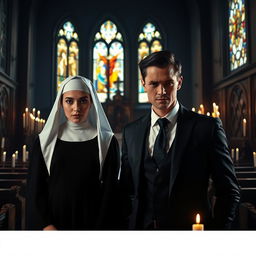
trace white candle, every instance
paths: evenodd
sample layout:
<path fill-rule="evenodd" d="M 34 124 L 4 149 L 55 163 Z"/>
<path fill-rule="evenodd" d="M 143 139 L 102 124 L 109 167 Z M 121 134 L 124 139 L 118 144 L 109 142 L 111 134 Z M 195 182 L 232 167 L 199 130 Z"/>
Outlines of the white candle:
<path fill-rule="evenodd" d="M 28 108 L 26 108 L 25 111 L 25 118 L 26 126 L 25 124 L 26 128 L 27 129 L 28 129 L 29 123 L 29 119 Z"/>
<path fill-rule="evenodd" d="M 23 145 L 22 156 L 22 161 L 23 163 L 26 162 L 26 145 Z"/>
<path fill-rule="evenodd" d="M 11 167 L 14 168 L 15 168 L 15 161 L 16 155 L 14 154 L 12 154 L 12 163 Z"/>
<path fill-rule="evenodd" d="M 192 111 L 195 112 L 195 108 L 193 106 Z"/>
<path fill-rule="evenodd" d="M 253 152 L 253 159 L 254 167 L 256 167 L 256 152 Z"/>
<path fill-rule="evenodd" d="M 18 151 L 15 151 L 15 156 L 16 158 L 14 159 L 18 160 Z"/>
<path fill-rule="evenodd" d="M 23 129 L 27 128 L 26 127 L 26 116 L 24 112 L 23 114 Z"/>
<path fill-rule="evenodd" d="M 40 111 L 38 109 L 37 114 L 38 119 L 40 119 Z"/>
<path fill-rule="evenodd" d="M 200 104 L 200 109 L 202 114 L 204 114 L 204 108 L 203 104 Z"/>
<path fill-rule="evenodd" d="M 239 161 L 239 148 L 236 148 L 236 161 Z"/>
<path fill-rule="evenodd" d="M 33 107 L 32 112 L 33 116 L 35 116 L 36 109 L 34 108 Z"/>
<path fill-rule="evenodd" d="M 210 112 L 207 112 L 207 116 L 210 116 Z"/>
<path fill-rule="evenodd" d="M 6 161 L 6 151 L 4 151 L 2 157 L 2 162 L 5 163 Z"/>
<path fill-rule="evenodd" d="M 231 151 L 231 155 L 233 162 L 235 159 L 234 160 L 235 155 L 234 148 L 232 148 Z"/>
<path fill-rule="evenodd" d="M 198 110 L 198 114 L 202 114 L 201 110 Z"/>
<path fill-rule="evenodd" d="M 3 149 L 5 145 L 5 137 L 2 137 L 1 144 L 1 148 Z"/>
<path fill-rule="evenodd" d="M 243 135 L 245 138 L 246 134 L 246 122 L 247 122 L 245 118 L 243 120 Z"/>

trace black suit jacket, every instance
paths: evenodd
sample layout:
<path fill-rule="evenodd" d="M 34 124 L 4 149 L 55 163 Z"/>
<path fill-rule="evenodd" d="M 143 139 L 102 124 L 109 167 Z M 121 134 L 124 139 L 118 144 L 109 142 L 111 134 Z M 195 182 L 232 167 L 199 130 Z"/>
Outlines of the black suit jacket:
<path fill-rule="evenodd" d="M 235 211 L 240 199 L 239 187 L 237 182 L 233 165 L 230 155 L 225 134 L 220 119 L 197 114 L 180 105 L 177 123 L 176 137 L 174 141 L 170 172 L 169 190 L 168 213 L 170 222 L 165 229 L 176 229 L 180 230 L 185 229 L 191 230 L 196 214 L 200 212 L 201 218 L 201 223 L 204 223 L 206 229 L 228 229 L 235 216 Z M 122 155 L 122 166 L 120 180 L 125 207 L 124 212 L 128 215 L 129 229 L 137 229 L 138 206 L 140 202 L 139 194 L 141 173 L 143 169 L 143 158 L 145 147 L 147 132 L 150 125 L 150 113 L 147 115 L 130 124 L 125 127 L 123 132 Z M 215 196 L 216 199 L 213 210 L 209 197 L 209 180 L 213 181 Z"/>

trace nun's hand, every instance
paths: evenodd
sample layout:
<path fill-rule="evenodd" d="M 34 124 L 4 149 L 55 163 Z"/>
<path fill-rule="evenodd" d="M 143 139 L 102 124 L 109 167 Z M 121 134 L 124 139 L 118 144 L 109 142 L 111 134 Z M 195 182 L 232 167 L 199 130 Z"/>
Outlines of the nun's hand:
<path fill-rule="evenodd" d="M 54 225 L 49 225 L 44 228 L 42 229 L 45 231 L 53 230 L 57 230 Z"/>

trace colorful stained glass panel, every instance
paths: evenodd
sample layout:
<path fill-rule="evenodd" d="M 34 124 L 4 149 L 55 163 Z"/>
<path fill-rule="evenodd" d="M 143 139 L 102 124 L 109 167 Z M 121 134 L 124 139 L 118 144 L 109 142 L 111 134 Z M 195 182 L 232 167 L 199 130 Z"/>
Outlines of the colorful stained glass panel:
<path fill-rule="evenodd" d="M 245 0 L 232 0 L 230 1 L 229 2 L 229 41 L 230 63 L 230 67 L 231 71 L 236 69 L 241 66 L 247 62 L 247 46 L 246 23 Z"/>
<path fill-rule="evenodd" d="M 67 76 L 67 68 L 68 60 L 67 45 L 65 40 L 64 39 L 60 39 L 57 45 L 57 78 L 58 90 L 60 84 Z"/>
<path fill-rule="evenodd" d="M 156 26 L 151 23 L 147 23 L 143 28 L 143 32 L 139 34 L 138 40 L 139 44 L 138 51 L 138 63 L 145 57 L 154 52 L 156 52 L 162 50 L 161 36 L 160 31 L 156 30 Z M 140 72 L 138 68 L 138 91 L 139 103 L 144 103 L 148 101 L 147 95 L 145 92 L 140 79 Z"/>
<path fill-rule="evenodd" d="M 79 56 L 79 52 L 77 42 L 73 41 L 70 44 L 69 49 L 68 66 L 69 77 L 70 76 L 74 76 L 78 74 Z"/>
<path fill-rule="evenodd" d="M 95 43 L 93 51 L 93 74 L 94 86 L 98 94 L 98 96 L 101 102 L 104 102 L 108 99 L 112 99 L 118 90 L 123 94 L 124 86 L 123 88 L 124 72 L 124 50 L 122 42 L 122 35 L 118 30 L 116 26 L 112 21 L 108 20 L 102 24 L 100 28 L 100 32 L 97 32 L 94 39 L 96 43 Z"/>

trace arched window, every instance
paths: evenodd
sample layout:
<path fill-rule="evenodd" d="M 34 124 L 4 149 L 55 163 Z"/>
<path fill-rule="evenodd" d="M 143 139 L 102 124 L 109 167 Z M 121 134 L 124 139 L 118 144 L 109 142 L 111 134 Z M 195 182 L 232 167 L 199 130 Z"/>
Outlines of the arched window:
<path fill-rule="evenodd" d="M 78 74 L 79 68 L 79 49 L 78 42 L 79 40 L 78 35 L 73 25 L 70 21 L 67 21 L 58 32 L 57 47 L 57 91 L 59 88 L 59 86 L 62 81 L 69 76 L 73 76 Z"/>
<path fill-rule="evenodd" d="M 148 23 L 143 27 L 143 31 L 139 34 L 138 43 L 138 63 L 146 56 L 154 52 L 156 52 L 162 50 L 162 44 L 163 46 L 162 39 L 161 35 L 159 31 L 160 30 L 157 30 L 156 26 L 151 23 Z M 138 93 L 139 103 L 144 103 L 148 100 L 140 79 L 140 71 L 138 71 Z"/>
<path fill-rule="evenodd" d="M 105 102 L 107 100 L 112 99 L 117 92 L 119 90 L 122 95 L 124 91 L 124 54 L 123 39 L 121 34 L 118 30 L 116 25 L 112 21 L 108 20 L 100 26 L 100 31 L 96 33 L 94 40 L 93 55 L 93 76 L 94 86 L 98 94 L 98 96 L 101 102 Z"/>
<path fill-rule="evenodd" d="M 241 66 L 247 62 L 247 46 L 246 23 L 246 17 L 245 4 L 245 0 L 230 0 L 229 3 L 229 47 L 230 69 L 231 71 Z"/>

